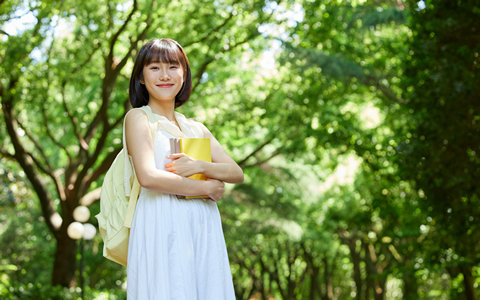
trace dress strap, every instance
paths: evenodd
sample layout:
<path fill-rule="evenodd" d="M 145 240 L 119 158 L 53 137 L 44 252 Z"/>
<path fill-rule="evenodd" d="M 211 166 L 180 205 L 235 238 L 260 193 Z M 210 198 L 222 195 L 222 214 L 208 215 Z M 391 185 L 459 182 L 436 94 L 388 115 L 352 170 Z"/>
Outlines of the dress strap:
<path fill-rule="evenodd" d="M 149 120 L 152 131 L 156 132 L 159 128 L 164 131 L 175 137 L 179 138 L 194 137 L 189 134 L 190 130 L 187 125 L 184 121 L 185 117 L 179 113 L 175 112 L 175 116 L 181 128 L 181 129 L 177 126 L 171 122 L 165 117 L 161 115 L 153 113 L 151 109 L 148 105 L 139 108 L 146 112 L 147 116 Z"/>

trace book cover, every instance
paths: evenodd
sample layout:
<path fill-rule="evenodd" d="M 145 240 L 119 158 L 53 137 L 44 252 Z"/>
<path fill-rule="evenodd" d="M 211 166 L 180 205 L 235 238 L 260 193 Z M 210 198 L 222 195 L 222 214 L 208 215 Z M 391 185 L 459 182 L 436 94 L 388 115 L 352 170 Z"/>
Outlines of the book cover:
<path fill-rule="evenodd" d="M 184 153 L 192 158 L 197 160 L 201 160 L 211 162 L 211 146 L 209 138 L 171 138 L 170 143 L 171 153 Z M 207 180 L 207 177 L 203 174 L 198 173 L 188 177 L 197 180 Z M 202 194 L 201 196 L 178 196 L 184 198 L 209 198 Z"/>

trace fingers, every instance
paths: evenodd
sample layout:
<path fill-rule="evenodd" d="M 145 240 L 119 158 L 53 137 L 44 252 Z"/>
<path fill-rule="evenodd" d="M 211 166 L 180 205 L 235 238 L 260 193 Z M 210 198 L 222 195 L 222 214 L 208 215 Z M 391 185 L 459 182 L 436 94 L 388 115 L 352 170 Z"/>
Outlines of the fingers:
<path fill-rule="evenodd" d="M 165 171 L 172 172 L 172 173 L 176 173 L 176 169 L 174 168 L 165 168 Z"/>
<path fill-rule="evenodd" d="M 216 179 L 211 178 L 207 178 L 206 182 L 207 181 L 215 181 L 221 183 L 222 183 L 224 182 Z"/>
<path fill-rule="evenodd" d="M 182 153 L 172 153 L 174 154 L 167 155 L 166 158 L 169 159 L 178 159 L 178 158 L 186 156 L 186 154 Z"/>
<path fill-rule="evenodd" d="M 222 195 L 216 195 L 214 196 L 210 196 L 210 200 L 214 202 L 217 202 L 221 200 Z"/>
<path fill-rule="evenodd" d="M 170 162 L 166 164 L 165 163 L 164 169 L 165 167 L 165 171 L 172 172 L 172 173 L 176 173 L 175 163 L 174 162 Z"/>
<path fill-rule="evenodd" d="M 214 202 L 216 202 L 220 201 L 224 193 L 224 183 L 225 182 L 214 179 L 209 178 L 208 177 L 207 182 L 212 182 L 213 184 L 213 190 L 212 188 L 211 193 L 208 194 L 210 199 Z"/>

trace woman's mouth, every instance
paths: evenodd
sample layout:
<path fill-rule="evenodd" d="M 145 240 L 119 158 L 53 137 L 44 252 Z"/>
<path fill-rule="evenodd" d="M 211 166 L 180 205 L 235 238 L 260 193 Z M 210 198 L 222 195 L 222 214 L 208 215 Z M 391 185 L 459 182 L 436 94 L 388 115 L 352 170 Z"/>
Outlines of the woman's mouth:
<path fill-rule="evenodd" d="M 162 88 L 168 88 L 173 86 L 175 84 L 158 84 L 155 86 Z"/>

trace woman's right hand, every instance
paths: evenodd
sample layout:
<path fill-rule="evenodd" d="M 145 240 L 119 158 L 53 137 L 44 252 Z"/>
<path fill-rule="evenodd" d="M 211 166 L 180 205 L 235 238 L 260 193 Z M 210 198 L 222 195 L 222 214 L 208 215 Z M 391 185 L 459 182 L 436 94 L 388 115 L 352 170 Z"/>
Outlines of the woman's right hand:
<path fill-rule="evenodd" d="M 222 196 L 223 196 L 224 190 L 224 183 L 221 181 L 214 179 L 207 179 L 208 188 L 207 189 L 207 194 L 211 200 L 215 202 L 220 201 Z"/>

